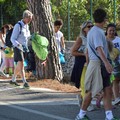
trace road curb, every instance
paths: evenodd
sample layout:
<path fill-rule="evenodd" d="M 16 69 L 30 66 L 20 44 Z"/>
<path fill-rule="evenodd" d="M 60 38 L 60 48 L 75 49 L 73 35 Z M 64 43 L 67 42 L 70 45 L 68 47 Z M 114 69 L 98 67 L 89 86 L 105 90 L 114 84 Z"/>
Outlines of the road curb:
<path fill-rule="evenodd" d="M 0 78 L 0 83 L 9 83 L 11 79 L 3 79 L 5 80 L 1 79 Z"/>

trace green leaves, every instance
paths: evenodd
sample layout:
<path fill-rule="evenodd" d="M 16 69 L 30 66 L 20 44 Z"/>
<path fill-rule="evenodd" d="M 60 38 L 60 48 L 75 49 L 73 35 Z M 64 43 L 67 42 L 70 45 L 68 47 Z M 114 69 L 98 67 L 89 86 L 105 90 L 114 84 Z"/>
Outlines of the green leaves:
<path fill-rule="evenodd" d="M 17 21 L 22 19 L 22 15 L 23 11 L 27 8 L 27 5 L 26 0 L 20 0 L 18 3 L 18 0 L 0 0 L 0 5 L 2 1 L 1 15 L 2 13 L 3 17 L 3 24 L 9 23 L 14 25 Z M 1 24 L 0 26 L 2 26 Z"/>
<path fill-rule="evenodd" d="M 0 3 L 4 3 L 6 1 L 4 0 L 0 0 Z"/>
<path fill-rule="evenodd" d="M 108 17 L 108 21 L 110 22 L 114 22 L 114 17 L 115 15 L 116 19 L 117 26 L 119 23 L 120 15 L 120 0 L 56 0 L 51 0 L 51 5 L 53 17 L 54 20 L 60 18 L 63 20 L 63 26 L 61 30 L 64 33 L 65 39 L 68 39 L 68 23 L 70 20 L 70 30 L 71 40 L 74 40 L 79 33 L 80 29 L 80 27 L 79 27 L 82 23 L 83 22 L 87 20 L 91 19 L 91 15 L 92 15 L 91 11 L 93 11 L 98 8 L 103 8 L 106 10 Z M 0 19 L 2 19 L 2 15 L 3 15 L 3 20 L 3 24 L 10 23 L 14 25 L 18 20 L 22 19 L 22 14 L 25 9 L 27 9 L 27 5 L 26 0 L 20 0 L 18 3 L 18 0 L 0 0 L 1 10 L 2 12 L 1 18 Z M 70 9 L 68 9 L 68 2 L 70 2 Z M 70 18 L 68 21 L 68 11 L 70 14 Z M 116 6 L 115 6 L 114 5 L 114 1 L 116 1 Z M 91 1 L 92 1 L 92 8 L 91 5 Z M 114 6 L 115 8 L 114 10 Z"/>
<path fill-rule="evenodd" d="M 70 20 L 69 20 L 70 22 L 71 40 L 74 40 L 79 33 L 80 29 L 79 27 L 82 23 L 83 22 L 90 19 L 92 14 L 91 11 L 93 11 L 93 13 L 95 9 L 100 8 L 104 8 L 106 10 L 108 17 L 108 21 L 110 22 L 114 22 L 115 10 L 116 12 L 116 22 L 118 25 L 120 17 L 119 15 L 120 13 L 120 0 L 66 0 L 62 0 L 61 4 L 59 4 L 59 1 L 53 0 L 51 0 L 52 9 L 53 15 L 55 19 L 60 18 L 63 20 L 64 24 L 62 29 L 61 29 L 64 34 L 66 39 L 68 39 L 68 11 L 70 14 Z M 68 1 L 70 2 L 70 11 L 68 8 Z M 116 7 L 114 10 L 114 1 L 116 1 Z M 91 1 L 92 1 L 92 7 L 91 5 Z"/>

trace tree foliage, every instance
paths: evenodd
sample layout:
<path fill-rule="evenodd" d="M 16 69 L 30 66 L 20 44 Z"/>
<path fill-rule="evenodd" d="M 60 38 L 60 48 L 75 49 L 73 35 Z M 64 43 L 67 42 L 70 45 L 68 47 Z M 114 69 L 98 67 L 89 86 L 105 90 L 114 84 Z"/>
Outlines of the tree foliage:
<path fill-rule="evenodd" d="M 54 19 L 60 18 L 63 19 L 64 23 L 64 25 L 62 29 L 62 30 L 64 34 L 66 39 L 68 39 L 68 1 L 70 1 L 70 28 L 71 34 L 70 32 L 71 38 L 71 40 L 74 40 L 79 33 L 81 23 L 87 20 L 90 20 L 91 16 L 91 10 L 93 11 L 98 8 L 104 8 L 106 11 L 108 16 L 107 19 L 108 17 L 108 22 L 114 22 L 114 0 L 64 0 L 61 1 L 51 0 L 52 6 L 52 10 L 54 17 Z M 118 25 L 120 24 L 119 21 L 120 17 L 119 15 L 120 11 L 119 7 L 120 9 L 120 0 L 115 0 L 116 1 L 116 5 L 115 9 L 116 13 L 116 24 Z M 92 9 L 91 6 L 90 1 L 92 1 Z"/>
<path fill-rule="evenodd" d="M 1 27 L 2 25 L 2 24 L 10 23 L 14 25 L 17 21 L 21 19 L 22 17 L 23 10 L 27 9 L 27 7 L 26 0 L 20 0 L 18 3 L 18 0 L 0 0 L 1 15 L 0 20 L 2 21 L 3 19 L 3 23 L 1 21 Z"/>
<path fill-rule="evenodd" d="M 51 9 L 52 7 L 53 20 L 58 19 L 56 18 L 60 18 L 63 20 L 64 24 L 62 30 L 65 36 L 65 39 L 68 39 L 68 1 L 70 1 L 70 20 L 69 18 L 70 24 L 70 31 L 71 40 L 74 40 L 79 33 L 80 29 L 80 26 L 84 21 L 92 19 L 91 18 L 91 10 L 93 11 L 98 8 L 104 8 L 106 11 L 108 15 L 108 22 L 114 22 L 114 6 L 116 11 L 116 25 L 117 23 L 119 29 L 120 24 L 119 19 L 120 21 L 120 15 L 119 17 L 120 11 L 120 0 L 51 0 Z M 2 11 L 3 16 L 2 15 L 0 16 L 0 20 L 2 20 L 1 16 L 3 19 L 3 24 L 7 23 L 11 23 L 14 25 L 17 21 L 21 19 L 23 11 L 23 10 L 27 9 L 27 7 L 26 0 L 20 0 L 18 3 L 18 0 L 0 0 L 0 8 Z M 92 1 L 92 9 L 90 6 L 90 1 Z M 115 6 L 114 5 L 114 1 L 116 1 L 116 6 Z"/>

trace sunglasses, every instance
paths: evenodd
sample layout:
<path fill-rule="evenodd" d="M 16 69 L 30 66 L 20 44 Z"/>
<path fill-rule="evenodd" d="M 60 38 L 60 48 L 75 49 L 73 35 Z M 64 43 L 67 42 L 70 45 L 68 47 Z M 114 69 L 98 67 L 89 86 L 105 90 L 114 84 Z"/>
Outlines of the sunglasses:
<path fill-rule="evenodd" d="M 87 28 L 91 28 L 95 25 L 88 25 L 90 26 L 86 26 Z"/>

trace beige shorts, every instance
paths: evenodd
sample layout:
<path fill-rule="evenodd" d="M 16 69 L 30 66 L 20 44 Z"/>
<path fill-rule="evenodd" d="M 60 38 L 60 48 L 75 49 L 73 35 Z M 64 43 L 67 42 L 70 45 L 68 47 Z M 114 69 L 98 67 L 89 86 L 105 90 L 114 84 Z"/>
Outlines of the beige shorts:
<path fill-rule="evenodd" d="M 95 61 L 91 60 L 88 65 L 87 70 L 85 76 L 85 90 L 86 92 L 89 91 L 92 93 L 92 97 L 93 97 L 103 89 L 103 82 L 102 78 L 101 73 L 100 61 L 94 60 Z"/>

